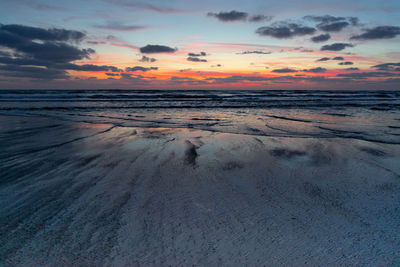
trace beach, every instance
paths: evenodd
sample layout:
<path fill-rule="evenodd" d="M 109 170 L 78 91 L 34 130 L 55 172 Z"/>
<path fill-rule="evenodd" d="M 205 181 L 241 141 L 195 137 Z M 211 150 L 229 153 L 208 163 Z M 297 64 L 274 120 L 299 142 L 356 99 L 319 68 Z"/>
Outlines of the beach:
<path fill-rule="evenodd" d="M 67 97 L 58 101 L 43 93 L 35 95 L 2 93 L 2 108 L 0 114 L 0 264 L 4 266 L 52 266 L 56 265 L 79 266 L 217 266 L 253 266 L 368 265 L 374 266 L 395 265 L 400 262 L 400 125 L 397 92 L 389 92 L 382 96 L 360 93 L 337 97 L 354 105 L 339 104 L 330 98 L 330 106 L 322 105 L 323 101 L 307 101 L 317 94 L 311 93 L 303 99 L 296 95 L 290 107 L 262 106 L 271 103 L 290 103 L 283 98 L 251 102 L 246 94 L 246 106 L 240 106 L 240 95 L 226 107 L 220 105 L 212 106 L 204 99 L 208 93 L 181 93 L 172 100 L 147 101 L 154 106 L 142 107 L 132 100 L 103 99 L 107 93 L 95 92 L 102 100 L 91 101 L 86 98 L 74 101 Z M 135 98 L 144 96 L 134 91 Z M 198 107 L 202 103 L 208 107 Z"/>

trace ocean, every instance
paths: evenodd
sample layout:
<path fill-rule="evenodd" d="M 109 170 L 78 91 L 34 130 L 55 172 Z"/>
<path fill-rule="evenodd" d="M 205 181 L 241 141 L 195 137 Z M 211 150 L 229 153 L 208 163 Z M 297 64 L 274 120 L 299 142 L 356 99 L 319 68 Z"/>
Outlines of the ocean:
<path fill-rule="evenodd" d="M 99 123 L 110 123 L 123 126 L 190 128 L 222 132 L 271 136 L 338 137 L 351 138 L 396 144 L 400 144 L 400 91 L 319 91 L 303 90 L 269 91 L 223 90 L 219 91 L 177 90 L 162 91 L 158 90 L 0 90 L 0 113 L 6 115 L 43 116 L 66 120 Z"/>

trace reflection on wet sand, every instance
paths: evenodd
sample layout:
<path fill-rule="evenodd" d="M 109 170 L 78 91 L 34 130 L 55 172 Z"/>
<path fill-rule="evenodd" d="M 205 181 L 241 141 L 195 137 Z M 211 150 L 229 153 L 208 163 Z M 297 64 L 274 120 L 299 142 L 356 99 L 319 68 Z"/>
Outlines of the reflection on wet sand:
<path fill-rule="evenodd" d="M 351 138 L 313 136 L 301 137 L 266 136 L 255 130 L 250 134 L 230 133 L 189 128 L 146 128 L 115 124 L 100 124 L 34 117 L 0 116 L 1 127 L 0 138 L 0 238 L 0 259 L 2 265 L 141 265 L 150 266 L 180 265 L 317 265 L 322 262 L 328 265 L 393 265 L 400 261 L 400 234 L 398 230 L 400 195 L 400 146 Z M 289 123 L 311 124 L 303 121 L 290 121 L 283 119 Z M 258 129 L 254 125 L 247 123 L 248 127 Z M 189 114 L 200 119 L 200 114 Z"/>

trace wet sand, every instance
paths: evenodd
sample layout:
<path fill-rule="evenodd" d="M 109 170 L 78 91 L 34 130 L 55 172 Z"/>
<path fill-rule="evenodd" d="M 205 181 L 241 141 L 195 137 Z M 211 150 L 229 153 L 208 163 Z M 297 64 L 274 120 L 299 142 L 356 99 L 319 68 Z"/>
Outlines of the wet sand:
<path fill-rule="evenodd" d="M 0 116 L 0 264 L 6 266 L 51 266 L 60 265 L 87 266 L 180 266 L 197 265 L 201 266 L 324 265 L 395 265 L 400 263 L 400 145 L 349 138 L 327 138 L 308 136 L 290 137 L 257 135 L 257 130 L 250 134 L 228 133 L 187 128 L 153 128 L 69 121 L 43 117 Z"/>

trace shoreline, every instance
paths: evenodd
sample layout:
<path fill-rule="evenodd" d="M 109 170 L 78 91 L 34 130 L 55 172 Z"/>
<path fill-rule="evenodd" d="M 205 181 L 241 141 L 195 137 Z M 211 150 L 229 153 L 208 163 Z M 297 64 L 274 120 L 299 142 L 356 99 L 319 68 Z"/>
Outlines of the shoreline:
<path fill-rule="evenodd" d="M 212 132 L 192 129 L 121 127 L 113 127 L 107 124 L 93 124 L 60 121 L 30 117 L 9 122 L 10 133 L 1 133 L 2 147 L 0 171 L 4 174 L 0 188 L 2 235 L 3 244 L 0 248 L 0 254 L 4 265 L 32 264 L 119 265 L 212 265 L 273 264 L 296 265 L 319 264 L 323 259 L 326 264 L 394 264 L 400 260 L 399 232 L 396 227 L 398 220 L 400 178 L 400 146 L 339 138 L 334 139 L 255 136 Z"/>

